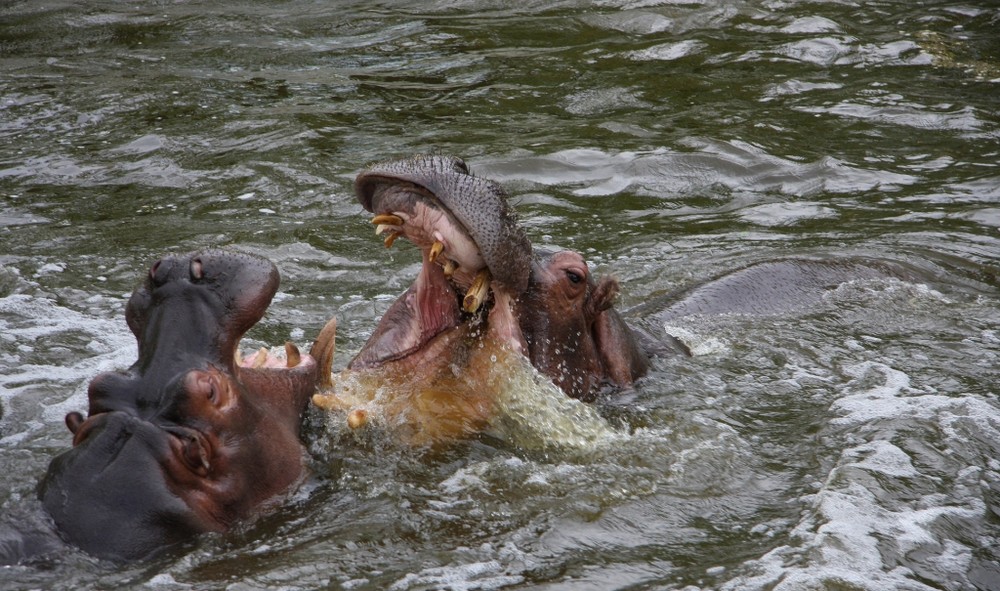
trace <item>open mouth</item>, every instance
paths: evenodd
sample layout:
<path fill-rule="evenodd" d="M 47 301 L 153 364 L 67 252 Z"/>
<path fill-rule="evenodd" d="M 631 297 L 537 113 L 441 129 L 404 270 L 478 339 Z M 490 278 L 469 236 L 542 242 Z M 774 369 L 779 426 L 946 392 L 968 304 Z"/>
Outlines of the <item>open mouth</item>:
<path fill-rule="evenodd" d="M 446 209 L 414 192 L 404 191 L 381 192 L 371 203 L 376 213 L 372 220 L 378 235 L 383 235 L 387 248 L 402 236 L 417 247 L 423 256 L 421 269 L 412 286 L 393 306 L 382 320 L 379 329 L 352 363 L 352 367 L 369 366 L 401 359 L 425 348 L 432 339 L 449 330 L 476 318 L 481 310 L 488 310 L 491 305 L 491 274 L 476 244 L 462 224 Z"/>
<path fill-rule="evenodd" d="M 422 267 L 412 286 L 389 309 L 372 336 L 348 367 L 370 367 L 405 358 L 428 347 L 431 341 L 450 329 L 484 320 L 489 328 L 495 325 L 507 327 L 506 333 L 513 333 L 512 300 L 526 289 L 530 272 L 531 246 L 508 207 L 506 195 L 497 183 L 470 175 L 462 160 L 441 156 L 428 156 L 378 164 L 358 176 L 356 186 L 359 202 L 375 216 L 371 220 L 388 248 L 401 236 L 416 246 L 422 253 Z M 519 334 L 503 334 L 504 339 L 518 341 Z"/>
<path fill-rule="evenodd" d="M 264 347 L 245 355 L 237 347 L 234 353 L 234 364 L 239 368 L 262 369 L 291 369 L 313 365 L 318 362 L 309 354 L 303 355 L 299 349 L 294 343 L 286 342 L 283 349 L 283 353 Z M 326 368 L 328 372 L 331 368 Z"/>

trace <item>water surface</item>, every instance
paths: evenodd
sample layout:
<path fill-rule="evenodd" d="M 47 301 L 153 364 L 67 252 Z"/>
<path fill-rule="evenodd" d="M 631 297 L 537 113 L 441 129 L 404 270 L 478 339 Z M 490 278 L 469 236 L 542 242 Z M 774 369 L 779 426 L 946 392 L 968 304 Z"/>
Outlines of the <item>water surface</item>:
<path fill-rule="evenodd" d="M 206 536 L 179 553 L 149 564 L 113 567 L 72 551 L 44 563 L 0 571 L 1 588 L 286 589 L 667 589 L 1000 590 L 1000 413 L 996 388 L 1000 350 L 1000 10 L 976 2 L 635 1 L 489 2 L 105 2 L 8 2 L 0 10 L 0 505 L 7 516 L 35 511 L 35 487 L 51 458 L 71 442 L 61 417 L 85 406 L 89 378 L 131 364 L 136 348 L 122 316 L 126 298 L 150 264 L 163 254 L 214 245 L 243 248 L 271 258 L 283 273 L 282 291 L 247 346 L 294 340 L 306 345 L 332 314 L 340 320 L 338 368 L 360 347 L 387 306 L 415 275 L 419 258 L 402 244 L 386 252 L 353 197 L 352 178 L 368 162 L 420 152 L 460 154 L 476 172 L 504 183 L 534 244 L 580 250 L 596 272 L 617 274 L 623 284 L 621 307 L 630 307 L 752 263 L 789 257 L 878 257 L 907 266 L 919 280 L 861 280 L 840 285 L 814 307 L 778 315 L 679 318 L 666 328 L 689 343 L 695 356 L 662 359 L 636 390 L 596 407 L 610 434 L 574 447 L 518 445 L 488 436 L 442 449 L 408 451 L 377 437 L 345 435 L 314 414 L 307 429 L 315 477 L 283 510 L 229 536 Z"/>

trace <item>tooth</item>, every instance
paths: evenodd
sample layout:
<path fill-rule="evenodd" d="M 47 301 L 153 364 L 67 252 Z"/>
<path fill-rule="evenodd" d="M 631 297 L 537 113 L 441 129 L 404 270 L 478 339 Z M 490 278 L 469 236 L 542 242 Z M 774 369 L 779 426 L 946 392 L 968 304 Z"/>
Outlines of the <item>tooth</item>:
<path fill-rule="evenodd" d="M 463 308 L 466 312 L 473 313 L 477 311 L 485 300 L 488 294 L 490 279 L 491 281 L 490 273 L 487 268 L 482 268 L 476 275 L 463 301 Z"/>
<path fill-rule="evenodd" d="M 368 414 L 366 410 L 362 409 L 354 409 L 348 413 L 347 418 L 348 426 L 352 429 L 356 429 L 365 425 L 368 421 Z"/>
<path fill-rule="evenodd" d="M 398 231 L 398 226 L 391 225 L 387 224 L 379 224 L 376 229 L 376 235 L 380 235 L 387 230 L 392 231 Z"/>
<path fill-rule="evenodd" d="M 253 368 L 263 368 L 268 358 L 269 354 L 268 350 L 263 347 L 258 351 L 253 363 Z"/>
<path fill-rule="evenodd" d="M 450 278 L 454 273 L 458 267 L 457 263 L 451 260 L 448 260 L 443 267 L 443 271 L 446 278 Z"/>
<path fill-rule="evenodd" d="M 243 362 L 243 355 L 237 347 L 234 352 L 234 362 L 237 367 L 242 366 Z"/>
<path fill-rule="evenodd" d="M 393 231 L 384 239 L 384 243 L 386 248 L 390 248 L 396 239 L 402 234 L 399 232 Z"/>
<path fill-rule="evenodd" d="M 286 362 L 288 368 L 293 368 L 298 366 L 301 362 L 301 354 L 297 346 L 290 342 L 285 343 Z"/>
<path fill-rule="evenodd" d="M 313 403 L 320 408 L 327 410 L 336 408 L 337 404 L 337 397 L 333 395 L 319 394 L 314 394 L 312 398 Z"/>
<path fill-rule="evenodd" d="M 310 349 L 310 354 L 316 361 L 319 367 L 318 387 L 322 389 L 327 388 L 331 388 L 333 384 L 331 375 L 333 359 L 335 351 L 336 325 L 337 327 L 336 317 L 332 317 L 327 323 L 321 331 L 316 340 Z"/>
<path fill-rule="evenodd" d="M 435 241 L 432 245 L 429 252 L 428 256 L 429 262 L 433 263 L 436 259 L 444 250 L 444 244 L 439 241 Z"/>
<path fill-rule="evenodd" d="M 373 217 L 370 223 L 377 225 L 388 225 L 401 226 L 404 224 L 404 220 L 399 216 L 391 214 L 380 214 Z"/>

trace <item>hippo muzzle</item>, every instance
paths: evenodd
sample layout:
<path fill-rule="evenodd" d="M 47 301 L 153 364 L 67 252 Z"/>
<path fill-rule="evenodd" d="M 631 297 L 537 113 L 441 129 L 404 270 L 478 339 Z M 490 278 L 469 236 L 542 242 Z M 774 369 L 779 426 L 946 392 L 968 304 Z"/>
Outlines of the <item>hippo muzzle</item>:
<path fill-rule="evenodd" d="M 129 300 L 125 318 L 138 343 L 138 360 L 126 371 L 101 374 L 89 383 L 87 416 L 71 411 L 65 421 L 73 436 L 73 447 L 53 459 L 39 487 L 39 497 L 64 539 L 94 556 L 115 560 L 141 560 L 203 532 L 223 532 L 272 505 L 274 499 L 293 490 L 305 475 L 305 450 L 298 436 L 304 412 L 321 376 L 329 374 L 333 330 L 324 331 L 307 356 L 286 343 L 284 360 L 264 350 L 241 361 L 236 350 L 244 333 L 260 320 L 280 284 L 277 269 L 268 260 L 250 254 L 211 249 L 158 260 Z"/>

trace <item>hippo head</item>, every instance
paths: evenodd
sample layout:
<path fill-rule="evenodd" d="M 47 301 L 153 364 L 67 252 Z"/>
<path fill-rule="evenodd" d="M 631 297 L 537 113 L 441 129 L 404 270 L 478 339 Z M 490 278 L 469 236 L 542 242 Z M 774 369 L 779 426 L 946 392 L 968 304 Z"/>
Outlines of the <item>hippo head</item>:
<path fill-rule="evenodd" d="M 508 204 L 507 195 L 497 183 L 471 175 L 463 160 L 442 156 L 426 156 L 377 164 L 357 176 L 356 191 L 362 206 L 375 215 L 373 221 L 388 246 L 403 236 L 422 251 L 423 264 L 414 284 L 392 304 L 365 345 L 340 376 L 344 384 L 364 370 L 377 375 L 360 389 L 375 387 L 384 393 L 386 383 L 408 382 L 413 386 L 399 394 L 394 385 L 391 406 L 401 408 L 399 424 L 419 425 L 419 431 L 469 434 L 491 417 L 490 397 L 505 367 L 517 372 L 524 358 L 573 397 L 591 398 L 605 385 L 627 386 L 646 370 L 648 359 L 634 341 L 629 329 L 611 306 L 619 286 L 613 278 L 594 282 L 581 255 L 568 251 L 555 254 L 534 251 Z M 313 398 L 319 406 L 331 409 L 358 409 L 368 403 L 351 393 L 360 390 L 353 385 Z M 459 417 L 449 423 L 459 427 L 438 429 L 440 416 Z M 347 424 L 363 424 L 361 417 L 352 422 L 352 410 Z"/>
<path fill-rule="evenodd" d="M 605 389 L 628 385 L 648 370 L 648 358 L 617 311 L 612 307 L 619 290 L 618 281 L 612 277 L 593 278 L 583 256 L 574 251 L 565 250 L 556 252 L 537 251 L 528 287 L 518 307 L 520 325 L 527 344 L 527 354 L 536 368 L 551 378 L 564 392 L 573 397 L 589 400 Z"/>
<path fill-rule="evenodd" d="M 54 458 L 39 488 L 40 499 L 64 538 L 94 556 L 116 560 L 141 559 L 202 532 L 221 532 L 256 513 L 278 496 L 291 490 L 304 476 L 304 450 L 298 435 L 307 402 L 316 387 L 319 368 L 313 355 L 301 355 L 293 345 L 286 345 L 286 360 L 279 360 L 262 351 L 245 362 L 237 361 L 237 347 L 243 334 L 261 318 L 279 285 L 277 269 L 267 260 L 253 255 L 217 250 L 205 250 L 182 256 L 168 256 L 155 263 L 126 306 L 126 320 L 138 343 L 138 359 L 126 372 L 100 374 L 90 383 L 88 416 L 69 412 L 65 421 L 73 435 L 73 448 Z"/>
<path fill-rule="evenodd" d="M 364 208 L 375 214 L 373 221 L 379 234 L 386 233 L 386 247 L 402 235 L 422 251 L 423 264 L 415 283 L 397 300 L 381 320 L 373 335 L 350 364 L 351 368 L 372 367 L 441 347 L 431 341 L 452 338 L 465 332 L 452 329 L 484 323 L 487 330 L 516 350 L 523 350 L 524 342 L 515 315 L 516 300 L 527 288 L 531 270 L 531 245 L 507 203 L 507 195 L 497 183 L 470 175 L 466 164 L 456 157 L 425 156 L 377 164 L 359 175 L 356 181 L 357 195 Z"/>

